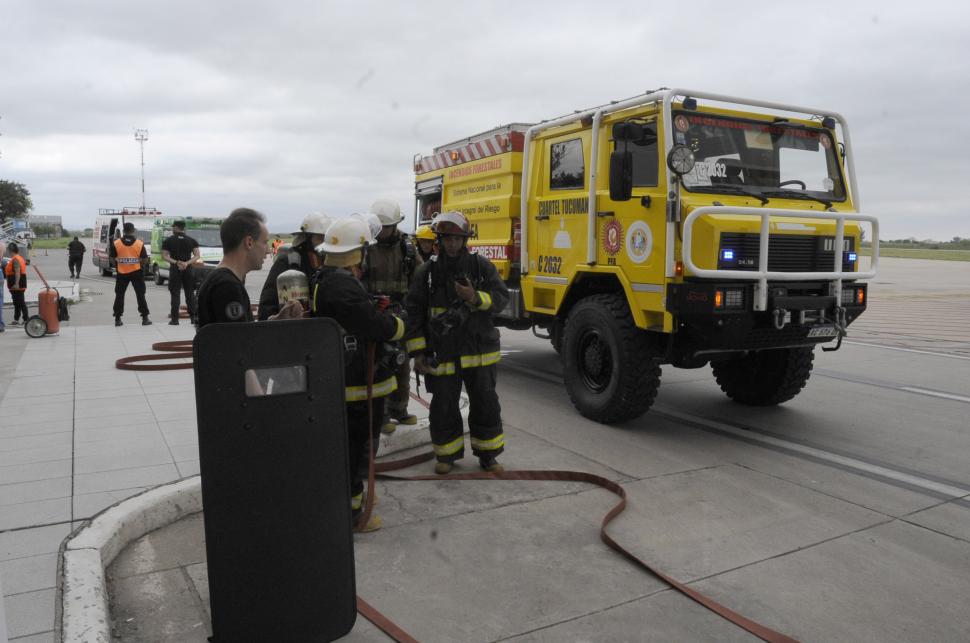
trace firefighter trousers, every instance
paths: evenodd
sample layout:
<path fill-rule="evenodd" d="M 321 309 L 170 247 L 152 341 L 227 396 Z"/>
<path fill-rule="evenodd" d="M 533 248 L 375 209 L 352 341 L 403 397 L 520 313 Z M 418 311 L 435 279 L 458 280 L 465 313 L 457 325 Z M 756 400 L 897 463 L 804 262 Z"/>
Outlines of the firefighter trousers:
<path fill-rule="evenodd" d="M 504 451 L 504 436 L 501 418 L 501 410 L 496 391 L 497 365 L 492 365 L 463 369 L 459 367 L 454 375 L 429 375 L 425 376 L 426 386 L 432 397 L 430 408 L 430 429 L 435 457 L 442 462 L 454 462 L 464 457 L 463 421 L 460 412 L 460 396 L 463 383 L 469 399 L 469 409 L 468 420 L 472 451 L 479 458 L 494 458 Z"/>
<path fill-rule="evenodd" d="M 391 418 L 397 419 L 408 414 L 408 410 L 410 398 L 410 384 L 411 370 L 410 359 L 406 359 L 403 363 L 395 369 L 394 373 L 397 383 L 397 387 L 395 391 L 388 395 L 386 406 L 386 414 Z"/>
<path fill-rule="evenodd" d="M 367 400 L 357 402 L 346 402 L 348 437 L 348 465 L 350 470 L 351 488 L 351 502 L 355 519 L 362 510 L 364 482 L 367 476 L 368 460 L 368 413 Z M 383 421 L 385 397 L 377 397 L 372 399 L 372 419 L 370 429 L 370 436 L 372 436 L 375 454 L 379 445 L 380 431 Z"/>

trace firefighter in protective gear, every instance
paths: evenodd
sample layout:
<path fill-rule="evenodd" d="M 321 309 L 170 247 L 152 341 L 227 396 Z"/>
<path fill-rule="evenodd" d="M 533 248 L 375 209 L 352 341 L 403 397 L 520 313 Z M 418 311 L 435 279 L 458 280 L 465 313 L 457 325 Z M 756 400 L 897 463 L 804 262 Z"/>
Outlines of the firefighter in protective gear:
<path fill-rule="evenodd" d="M 368 247 L 364 261 L 361 266 L 361 281 L 372 296 L 389 298 L 392 310 L 401 310 L 417 265 L 420 261 L 408 235 L 398 230 L 397 226 L 403 219 L 398 205 L 388 200 L 378 200 L 371 207 L 371 214 L 376 215 L 382 226 L 376 237 L 376 243 Z M 393 433 L 398 425 L 413 425 L 417 423 L 417 417 L 408 411 L 410 395 L 410 381 L 411 371 L 409 359 L 404 359 L 393 370 L 398 384 L 396 391 L 387 397 L 382 431 L 388 434 Z"/>
<path fill-rule="evenodd" d="M 466 246 L 469 229 L 468 220 L 459 212 L 445 212 L 436 217 L 434 226 L 439 248 L 438 254 L 417 268 L 406 302 L 408 317 L 407 349 L 415 358 L 415 371 L 426 374 L 427 387 L 432 396 L 430 411 L 430 427 L 436 462 L 435 471 L 440 474 L 449 473 L 453 463 L 464 456 L 463 426 L 459 406 L 460 395 L 463 383 L 468 394 L 470 406 L 468 418 L 472 451 L 486 471 L 502 471 L 503 467 L 495 459 L 504 449 L 504 436 L 499 402 L 495 388 L 500 349 L 499 333 L 491 318 L 492 312 L 504 309 L 509 299 L 509 292 L 493 264 L 479 255 L 470 253 Z"/>
<path fill-rule="evenodd" d="M 428 261 L 432 255 L 436 253 L 435 248 L 436 237 L 430 225 L 422 225 L 417 228 L 414 235 L 416 242 L 418 252 L 424 262 Z"/>
<path fill-rule="evenodd" d="M 382 421 L 385 397 L 395 390 L 397 381 L 386 364 L 383 343 L 398 341 L 404 336 L 405 326 L 402 317 L 378 308 L 361 283 L 349 270 L 362 262 L 365 248 L 373 243 L 368 225 L 358 218 L 348 217 L 334 221 L 329 229 L 322 246 L 324 265 L 310 281 L 311 316 L 332 318 L 344 329 L 346 405 L 352 502 L 355 521 L 361 515 L 364 501 L 364 486 L 360 471 L 367 461 L 367 444 L 370 437 L 376 450 Z M 358 531 L 371 531 L 380 527 L 380 518 L 373 513 L 367 525 L 358 525 Z M 372 406 L 369 425 L 367 394 L 369 369 L 373 372 L 371 392 Z M 376 345 L 374 363 L 369 360 L 370 344 Z"/>
<path fill-rule="evenodd" d="M 280 308 L 277 286 L 277 277 L 287 270 L 298 270 L 306 274 L 308 279 L 322 266 L 322 258 L 314 249 L 324 242 L 324 237 L 332 219 L 323 212 L 316 212 L 305 217 L 298 232 L 294 233 L 293 241 L 289 250 L 278 255 L 274 261 L 260 294 L 257 319 L 262 321 L 279 312 Z"/>

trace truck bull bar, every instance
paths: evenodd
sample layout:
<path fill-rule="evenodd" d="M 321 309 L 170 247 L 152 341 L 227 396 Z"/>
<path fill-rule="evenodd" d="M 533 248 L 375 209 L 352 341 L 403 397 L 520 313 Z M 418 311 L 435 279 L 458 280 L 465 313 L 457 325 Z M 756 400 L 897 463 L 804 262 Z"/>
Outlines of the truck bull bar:
<path fill-rule="evenodd" d="M 694 276 L 705 278 L 755 280 L 754 311 L 767 311 L 768 280 L 787 281 L 835 280 L 831 288 L 837 307 L 842 307 L 842 280 L 847 279 L 867 279 L 875 277 L 878 268 L 879 248 L 879 232 L 877 217 L 851 212 L 820 212 L 782 209 L 718 206 L 705 206 L 694 209 L 683 222 L 682 254 L 685 272 L 689 271 Z M 759 259 L 756 270 L 707 269 L 698 267 L 693 261 L 692 227 L 702 216 L 715 215 L 746 215 L 760 217 Z M 833 247 L 834 261 L 833 270 L 829 272 L 781 272 L 768 270 L 768 257 L 770 238 L 770 221 L 772 217 L 831 220 L 836 222 L 836 234 Z M 848 272 L 842 270 L 845 220 L 870 222 L 872 229 L 872 251 L 870 269 L 865 272 L 854 271 Z"/>

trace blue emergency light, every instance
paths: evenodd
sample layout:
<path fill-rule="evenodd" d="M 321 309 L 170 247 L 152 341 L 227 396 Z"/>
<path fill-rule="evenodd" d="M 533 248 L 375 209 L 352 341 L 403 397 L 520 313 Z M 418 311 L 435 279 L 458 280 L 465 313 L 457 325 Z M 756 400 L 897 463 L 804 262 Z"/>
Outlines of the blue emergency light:
<path fill-rule="evenodd" d="M 857 258 L 857 254 L 853 252 L 849 252 L 851 253 L 848 253 L 848 260 L 851 262 L 856 262 Z"/>
<path fill-rule="evenodd" d="M 722 259 L 725 260 L 730 261 L 734 260 L 734 251 L 731 249 L 722 250 Z"/>

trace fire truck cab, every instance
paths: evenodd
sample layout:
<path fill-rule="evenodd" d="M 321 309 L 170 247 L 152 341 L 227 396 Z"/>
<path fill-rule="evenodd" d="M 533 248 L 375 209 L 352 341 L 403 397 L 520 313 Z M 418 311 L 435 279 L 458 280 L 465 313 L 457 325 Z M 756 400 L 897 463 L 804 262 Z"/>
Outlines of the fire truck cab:
<path fill-rule="evenodd" d="M 573 403 L 583 415 L 607 424 L 641 416 L 651 405 L 659 386 L 662 363 L 689 369 L 711 365 L 720 387 L 737 403 L 774 405 L 795 397 L 809 379 L 815 345 L 841 341 L 849 325 L 866 309 L 866 279 L 875 276 L 878 260 L 878 220 L 861 213 L 848 125 L 836 112 L 678 89 L 664 89 L 535 124 L 512 124 L 436 148 L 430 156 L 416 156 L 416 225 L 430 222 L 435 211 L 460 210 L 474 228 L 469 247 L 492 260 L 512 291 L 512 302 L 495 317 L 499 324 L 548 337 L 562 358 L 565 384 Z M 871 263 L 865 270 L 860 259 L 864 225 L 871 229 Z"/>

